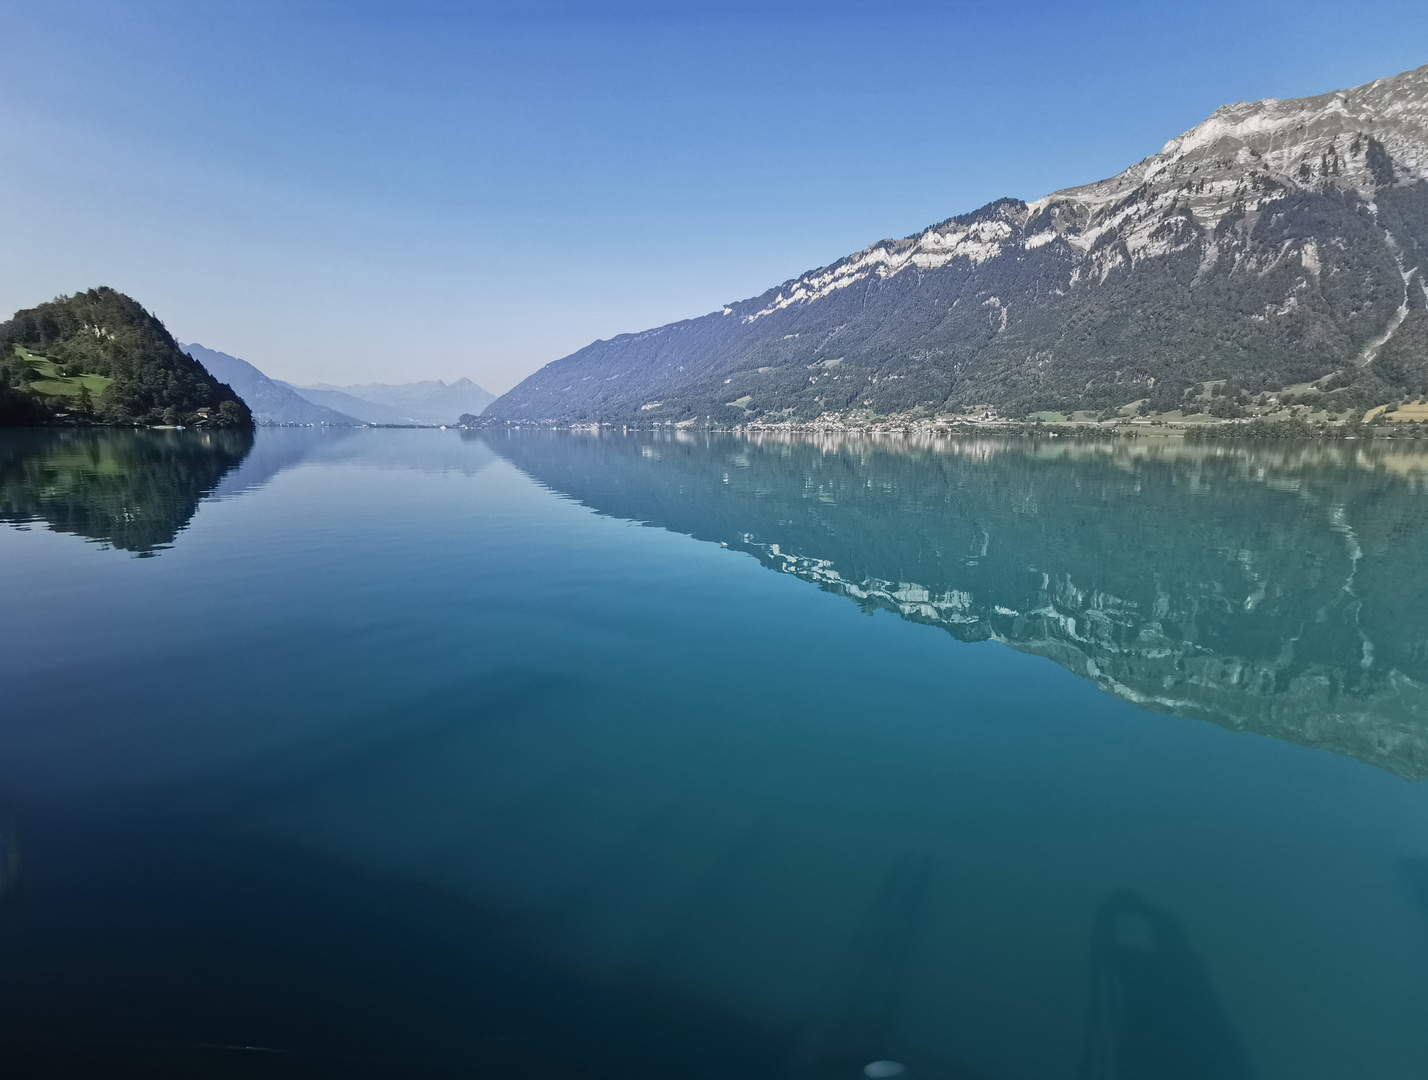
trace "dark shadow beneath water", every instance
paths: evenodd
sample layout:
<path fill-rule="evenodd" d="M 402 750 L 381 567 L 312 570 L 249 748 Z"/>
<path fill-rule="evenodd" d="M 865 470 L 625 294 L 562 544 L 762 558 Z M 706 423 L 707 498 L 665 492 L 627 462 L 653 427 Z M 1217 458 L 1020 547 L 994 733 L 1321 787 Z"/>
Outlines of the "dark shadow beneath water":
<path fill-rule="evenodd" d="M 368 872 L 303 850 L 247 840 L 205 827 L 177 828 L 167 816 L 112 812 L 45 818 L 19 833 L 25 863 L 0 905 L 0 1049 L 6 1077 L 325 1077 L 470 1076 L 544 1080 L 688 1077 L 692 1078 L 859 1077 L 870 1059 L 899 1059 L 900 983 L 924 922 L 931 870 L 923 860 L 895 864 L 830 986 L 826 1024 L 799 1031 L 773 1030 L 649 981 L 591 978 L 544 957 L 520 928 L 467 901 L 420 884 Z M 1098 907 L 1091 930 L 1090 1005 L 1081 1080 L 1250 1080 L 1253 1074 L 1237 1033 L 1175 917 L 1126 890 Z M 958 1080 L 976 1075 L 954 1061 L 931 1062 L 922 1056 L 914 1076 Z"/>
<path fill-rule="evenodd" d="M 22 833 L 26 863 L 22 880 L 0 908 L 0 1046 L 6 1076 L 507 1076 L 516 1078 L 691 1077 L 769 1077 L 786 1074 L 788 1040 L 659 987 L 595 981 L 553 965 L 532 950 L 519 931 L 472 905 L 418 884 L 370 874 L 299 851 L 131 820 L 95 817 L 46 822 Z"/>
<path fill-rule="evenodd" d="M 1098 907 L 1093 926 L 1090 968 L 1090 1008 L 1080 1080 L 1250 1080 L 1253 1073 L 1241 1042 L 1199 956 L 1192 950 L 1182 925 L 1173 915 L 1144 901 L 1136 892 L 1118 891 Z"/>

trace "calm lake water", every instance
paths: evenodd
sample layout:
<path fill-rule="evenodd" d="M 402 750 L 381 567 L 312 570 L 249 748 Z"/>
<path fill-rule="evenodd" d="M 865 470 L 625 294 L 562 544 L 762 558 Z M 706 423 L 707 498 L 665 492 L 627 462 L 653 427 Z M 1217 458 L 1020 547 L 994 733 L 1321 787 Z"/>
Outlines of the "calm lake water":
<path fill-rule="evenodd" d="M 253 439 L 170 432 L 0 432 L 0 1055 L 10 1075 L 847 1078 L 900 1073 L 909 1080 L 1422 1079 L 1428 1055 L 1428 454 L 1378 444 L 1188 446 L 1171 440 L 927 442 L 531 432 L 263 430 Z"/>

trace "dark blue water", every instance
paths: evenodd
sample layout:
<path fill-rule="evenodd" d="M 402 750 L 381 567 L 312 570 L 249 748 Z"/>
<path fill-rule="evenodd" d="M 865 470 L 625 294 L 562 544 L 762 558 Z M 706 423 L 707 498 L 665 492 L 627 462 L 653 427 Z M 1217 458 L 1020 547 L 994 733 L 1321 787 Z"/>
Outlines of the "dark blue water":
<path fill-rule="evenodd" d="M 1170 441 L 886 443 L 688 436 L 274 430 L 248 441 L 174 433 L 0 433 L 0 913 L 0 1054 L 13 1075 L 856 1078 L 889 1060 L 917 1078 L 1418 1078 L 1428 1066 L 1428 454 L 1363 445 L 1194 448 Z"/>

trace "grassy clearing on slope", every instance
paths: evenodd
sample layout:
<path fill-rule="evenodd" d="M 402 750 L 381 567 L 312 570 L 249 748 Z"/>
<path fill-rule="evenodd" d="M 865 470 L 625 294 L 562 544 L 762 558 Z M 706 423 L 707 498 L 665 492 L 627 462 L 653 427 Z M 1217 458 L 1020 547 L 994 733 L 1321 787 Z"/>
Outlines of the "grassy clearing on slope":
<path fill-rule="evenodd" d="M 52 397 L 78 398 L 82 387 L 88 389 L 92 399 L 97 401 L 113 382 L 105 376 L 84 374 L 73 376 L 63 376 L 56 364 L 46 357 L 31 353 L 17 346 L 16 351 L 20 359 L 27 363 L 32 373 L 31 388 L 36 393 Z"/>
<path fill-rule="evenodd" d="M 1367 412 L 1364 417 L 1365 422 L 1381 419 L 1391 422 L 1417 422 L 1428 421 L 1428 404 L 1421 401 L 1412 401 L 1398 405 L 1392 403 L 1375 407 Z"/>

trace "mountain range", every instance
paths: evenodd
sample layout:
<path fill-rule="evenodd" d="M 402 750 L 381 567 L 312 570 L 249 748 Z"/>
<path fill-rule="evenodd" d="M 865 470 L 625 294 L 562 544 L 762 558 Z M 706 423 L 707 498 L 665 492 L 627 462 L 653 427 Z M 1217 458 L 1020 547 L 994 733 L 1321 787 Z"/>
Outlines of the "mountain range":
<path fill-rule="evenodd" d="M 1124 409 L 1170 413 L 1214 387 L 1234 400 L 1313 383 L 1333 407 L 1353 408 L 1428 391 L 1428 71 L 1428 67 L 1313 98 L 1229 104 L 1149 157 L 1107 180 L 1054 193 L 1031 203 L 1008 197 L 901 239 L 889 239 L 711 314 L 595 343 L 545 366 L 491 405 L 484 416 L 500 421 L 738 423 L 894 414 L 958 414 L 974 409 L 1020 418 L 1041 410 Z"/>
<path fill-rule="evenodd" d="M 350 426 L 370 424 L 393 425 L 451 425 L 463 414 L 478 414 L 496 398 L 466 377 L 451 383 L 434 380 L 405 384 L 376 384 L 342 387 L 323 385 L 303 387 L 271 378 L 245 360 L 194 343 L 181 347 L 216 376 L 232 386 L 252 410 L 258 422 L 265 425 Z"/>
<path fill-rule="evenodd" d="M 496 397 L 468 379 L 462 378 L 450 383 L 434 380 L 403 384 L 371 384 L 348 386 L 319 385 L 292 388 L 308 400 L 349 414 L 364 422 L 429 425 L 454 424 L 462 414 L 480 414 Z"/>
<path fill-rule="evenodd" d="M 260 424 L 277 425 L 349 426 L 359 423 L 354 417 L 309 401 L 293 388 L 269 377 L 247 361 L 191 342 L 180 347 L 214 375 L 230 385 L 247 404 Z"/>

